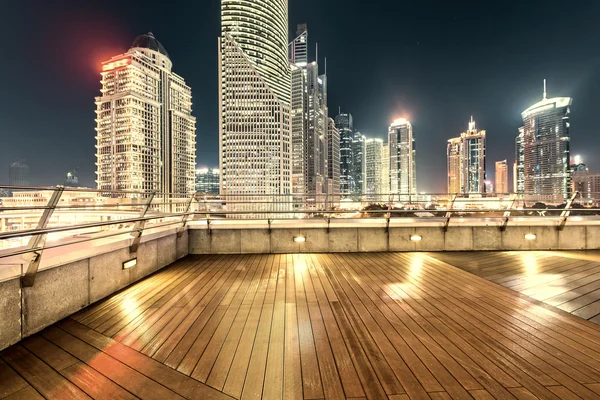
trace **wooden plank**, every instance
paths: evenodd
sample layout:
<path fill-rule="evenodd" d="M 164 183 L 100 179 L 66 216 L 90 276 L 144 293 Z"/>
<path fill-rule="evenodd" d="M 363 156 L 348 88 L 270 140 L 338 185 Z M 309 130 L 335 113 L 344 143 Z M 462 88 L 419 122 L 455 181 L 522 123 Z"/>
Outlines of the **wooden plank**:
<path fill-rule="evenodd" d="M 103 400 L 103 399 L 110 400 L 116 399 L 129 400 L 133 400 L 137 398 L 133 395 L 106 377 L 84 363 L 79 362 L 62 370 L 61 374 L 71 382 L 82 390 L 94 399 Z"/>
<path fill-rule="evenodd" d="M 24 389 L 30 385 L 9 366 L 0 358 L 0 398 L 4 398 L 16 393 Z"/>
<path fill-rule="evenodd" d="M 338 372 L 341 379 L 344 390 L 347 397 L 361 397 L 365 395 L 362 385 L 345 343 L 343 336 L 337 323 L 329 303 L 329 299 L 333 298 L 337 300 L 337 296 L 333 293 L 327 294 L 322 285 L 322 281 L 319 276 L 319 266 L 311 257 L 313 268 L 309 269 L 309 274 L 318 302 L 309 304 L 309 311 L 312 323 L 319 322 L 324 324 L 337 367 Z M 330 292 L 334 292 L 329 283 Z"/>
<path fill-rule="evenodd" d="M 227 274 L 221 277 L 197 306 L 203 308 L 202 312 L 185 333 L 183 337 L 176 343 L 171 343 L 176 345 L 171 349 L 164 346 L 158 350 L 154 358 L 173 368 L 177 369 L 211 318 L 215 313 L 215 318 L 220 318 L 225 311 L 225 307 L 219 308 L 219 303 L 240 271 L 238 270 L 240 258 L 236 258 L 236 264 L 232 265 Z M 190 367 L 190 373 L 196 363 Z"/>
<path fill-rule="evenodd" d="M 40 395 L 37 391 L 30 386 L 27 386 L 27 387 L 3 399 L 6 400 L 42 400 L 45 398 L 44 397 Z"/>
<path fill-rule="evenodd" d="M 517 399 L 522 400 L 535 400 L 539 398 L 525 388 L 511 388 L 510 391 Z"/>
<path fill-rule="evenodd" d="M 59 347 L 75 356 L 86 364 L 111 380 L 134 395 L 141 398 L 156 399 L 166 398 L 167 399 L 183 399 L 179 395 L 154 381 L 134 369 L 75 337 L 56 327 L 50 327 L 45 330 L 43 334 L 45 338 L 51 341 Z M 77 323 L 73 320 L 72 324 Z"/>
<path fill-rule="evenodd" d="M 490 360 L 506 371 L 511 371 L 513 377 L 534 393 L 538 393 L 544 397 L 553 397 L 551 393 L 536 380 L 551 384 L 556 382 L 531 365 L 524 359 L 502 347 L 498 341 L 492 340 L 487 334 L 481 335 L 473 326 L 465 325 L 466 321 L 447 307 L 443 307 L 444 303 L 432 297 L 415 304 L 422 314 L 421 307 L 426 307 L 428 318 L 437 324 L 436 319 L 442 320 L 446 328 L 440 326 L 440 330 L 450 328 L 462 337 L 466 338 L 484 354 L 493 354 Z M 427 269 L 427 275 L 438 274 L 437 269 L 431 269 L 424 265 Z M 446 292 L 433 286 L 428 289 L 443 294 Z M 421 290 L 421 283 L 415 281 L 414 290 Z M 455 296 L 445 296 L 446 300 L 459 299 Z M 388 255 L 391 259 L 404 257 L 396 255 Z M 452 294 L 457 291 L 459 287 L 453 287 Z M 444 279 L 448 280 L 448 275 L 444 273 Z M 393 272 L 388 267 L 388 274 Z M 471 290 L 478 291 L 477 286 Z M 406 279 L 404 276 L 396 279 Z"/>
<path fill-rule="evenodd" d="M 392 342 L 397 351 L 405 358 L 407 364 L 414 368 L 417 360 L 429 369 L 428 373 L 435 381 L 435 390 L 427 390 L 431 392 L 440 391 L 443 387 L 455 398 L 463 398 L 467 399 L 470 397 L 465 389 L 447 370 L 423 345 L 381 301 L 376 292 L 371 290 L 366 284 L 366 271 L 362 270 L 361 279 L 362 285 L 358 283 L 345 271 L 354 261 L 342 256 L 338 256 L 342 262 L 337 264 L 340 270 L 336 276 L 344 276 L 364 304 L 354 304 L 355 308 L 363 309 L 363 315 L 370 315 L 385 332 L 385 334 Z M 465 383 L 472 389 L 482 388 L 467 374 L 463 376 Z M 368 328 L 372 335 L 375 330 Z"/>
<path fill-rule="evenodd" d="M 307 271 L 307 267 L 304 256 L 298 255 L 293 255 L 294 282 L 295 288 L 296 308 L 298 335 L 298 341 L 300 352 L 301 373 L 302 379 L 304 397 L 310 399 L 317 399 L 324 398 L 323 385 L 321 379 L 312 329 L 308 308 L 307 297 L 305 291 L 304 276 Z"/>
<path fill-rule="evenodd" d="M 262 398 L 282 398 L 283 394 L 284 374 L 285 324 L 285 302 L 286 291 L 285 287 L 286 277 L 286 254 L 276 256 L 279 267 L 276 283 L 275 296 L 269 343 L 265 373 L 265 385 L 263 383 Z"/>
<path fill-rule="evenodd" d="M 215 331 L 211 339 L 191 375 L 195 379 L 205 383 L 212 370 L 220 354 L 223 347 L 230 335 L 238 340 L 250 311 L 250 305 L 241 306 L 243 300 L 248 296 L 253 299 L 255 291 L 251 289 L 251 283 L 263 271 L 257 267 L 257 263 L 261 258 L 257 256 L 250 256 L 248 263 L 248 271 L 237 291 L 229 299 L 225 298 L 220 302 L 221 306 L 229 306 L 223 319 Z M 226 376 L 230 366 L 226 363 L 218 366 L 222 371 L 224 377 Z M 226 350 L 231 354 L 234 349 L 230 347 Z M 229 342 L 233 342 L 232 337 Z"/>
<path fill-rule="evenodd" d="M 297 311 L 294 264 L 292 255 L 286 255 L 286 279 L 285 283 L 286 289 L 285 305 L 284 342 L 284 375 L 283 398 L 292 400 L 296 399 L 301 400 L 303 397 L 302 371 L 300 357 L 300 349 L 298 319 Z"/>
<path fill-rule="evenodd" d="M 37 335 L 34 335 L 22 341 L 20 344 L 55 370 L 59 372 L 77 363 L 77 359 L 61 349 L 41 336 Z"/>
<path fill-rule="evenodd" d="M 64 320 L 58 325 L 67 331 L 60 336 L 60 340 L 67 340 L 68 335 L 72 335 L 73 339 L 94 348 L 94 352 L 102 352 L 117 362 L 122 364 L 151 379 L 156 384 L 188 399 L 225 400 L 230 397 L 184 375 L 152 359 L 94 331 L 72 320 Z M 53 333 L 58 336 L 61 331 Z M 125 387 L 118 382 L 111 378 L 115 382 Z"/>
<path fill-rule="evenodd" d="M 258 323 L 258 313 L 256 308 L 254 314 L 251 313 L 252 307 L 252 302 L 246 302 L 247 299 L 254 301 L 258 292 L 258 283 L 265 270 L 264 257 L 260 256 L 255 258 L 253 266 L 250 268 L 254 269 L 254 275 L 247 291 L 241 303 L 238 301 L 241 305 L 230 329 L 223 341 L 218 355 L 214 354 L 207 366 L 211 366 L 211 369 L 205 372 L 203 378 L 207 384 L 220 390 L 223 388 L 230 369 L 244 329 L 251 316 L 250 324 Z M 207 355 L 203 355 L 204 360 Z"/>
<path fill-rule="evenodd" d="M 35 389 L 46 398 L 75 399 L 90 399 L 86 394 L 30 352 L 20 345 L 16 345 L 7 349 L 0 353 L 0 357 Z"/>
<path fill-rule="evenodd" d="M 227 375 L 224 382 L 219 372 L 215 372 L 215 378 L 209 377 L 208 383 L 214 378 L 214 387 L 218 388 L 222 386 L 224 392 L 236 398 L 242 397 L 241 396 L 256 338 L 260 329 L 259 324 L 260 321 L 265 321 L 262 312 L 264 308 L 264 301 L 271 274 L 278 268 L 278 265 L 274 265 L 274 258 L 270 256 L 262 255 L 260 261 L 264 266 L 263 272 L 256 288 L 256 295 L 251 305 L 251 309 L 245 326 L 241 336 Z"/>

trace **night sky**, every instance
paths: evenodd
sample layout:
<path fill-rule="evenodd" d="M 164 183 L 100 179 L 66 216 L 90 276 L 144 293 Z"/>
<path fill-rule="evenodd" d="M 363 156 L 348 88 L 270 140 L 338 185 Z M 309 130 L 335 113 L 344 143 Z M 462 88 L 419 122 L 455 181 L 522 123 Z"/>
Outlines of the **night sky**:
<path fill-rule="evenodd" d="M 470 115 L 474 115 L 479 128 L 487 130 L 487 174 L 493 178 L 494 162 L 507 158 L 511 164 L 514 158 L 514 138 L 521 123 L 520 112 L 542 98 L 542 80 L 547 78 L 549 97 L 572 96 L 572 154 L 581 154 L 592 171 L 600 172 L 600 141 L 598 135 L 600 104 L 600 1 L 502 1 L 290 0 L 290 40 L 297 23 L 308 22 L 311 60 L 314 56 L 314 44 L 318 41 L 321 66 L 327 56 L 330 116 L 336 116 L 339 107 L 353 114 L 356 128 L 367 136 L 386 138 L 388 124 L 398 116 L 411 119 L 417 143 L 418 191 L 445 191 L 446 141 L 466 129 Z M 95 188 L 94 97 L 100 94 L 100 62 L 127 50 L 136 36 L 151 30 L 169 53 L 176 71 L 192 87 L 197 128 L 198 166 L 218 166 L 217 38 L 220 33 L 220 2 L 216 0 L 187 1 L 89 0 L 19 0 L 0 3 L 0 34 L 3 52 L 0 72 L 0 183 L 8 183 L 8 165 L 21 158 L 30 164 L 30 180 L 33 185 L 61 185 L 67 171 L 79 166 L 81 184 Z"/>

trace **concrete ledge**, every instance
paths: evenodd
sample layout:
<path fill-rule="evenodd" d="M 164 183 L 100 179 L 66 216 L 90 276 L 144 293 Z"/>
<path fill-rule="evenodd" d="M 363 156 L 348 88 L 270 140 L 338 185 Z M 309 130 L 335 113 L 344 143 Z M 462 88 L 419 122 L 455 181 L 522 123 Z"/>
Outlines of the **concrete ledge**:
<path fill-rule="evenodd" d="M 238 254 L 295 253 L 379 252 L 386 251 L 453 251 L 570 250 L 600 249 L 600 225 L 583 225 L 567 224 L 563 230 L 558 230 L 556 225 L 539 226 L 512 225 L 502 232 L 500 225 L 452 226 L 445 233 L 442 225 L 416 226 L 412 227 L 406 226 L 391 225 L 388 232 L 380 223 L 360 224 L 350 227 L 350 221 L 346 225 L 336 224 L 328 229 L 321 224 L 296 224 L 300 227 L 294 228 L 276 224 L 269 230 L 267 226 L 261 227 L 240 225 L 234 230 L 231 224 L 227 230 L 224 226 L 209 231 L 206 226 L 191 227 L 189 234 L 189 244 L 190 254 Z M 293 241 L 296 236 L 303 236 L 306 241 L 298 243 Z M 536 234 L 536 240 L 525 240 L 527 234 Z M 411 241 L 412 234 L 421 236 L 421 241 Z"/>

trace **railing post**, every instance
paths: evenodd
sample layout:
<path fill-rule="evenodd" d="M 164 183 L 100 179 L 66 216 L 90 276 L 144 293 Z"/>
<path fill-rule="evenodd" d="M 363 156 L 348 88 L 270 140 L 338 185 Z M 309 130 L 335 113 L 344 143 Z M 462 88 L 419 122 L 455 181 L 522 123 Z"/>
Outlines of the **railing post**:
<path fill-rule="evenodd" d="M 559 231 L 564 229 L 565 226 L 568 218 L 570 214 L 570 210 L 572 206 L 573 203 L 579 194 L 577 190 L 568 201 L 564 209 L 561 214 L 561 218 L 563 218 L 561 222 L 558 226 L 557 228 Z"/>
<path fill-rule="evenodd" d="M 449 211 L 447 212 L 445 217 L 446 219 L 443 230 L 446 232 L 448 231 L 449 227 L 450 220 L 452 216 L 452 211 L 454 207 L 454 204 L 457 198 L 457 197 L 456 193 L 452 198 L 451 205 L 450 203 Z"/>
<path fill-rule="evenodd" d="M 130 247 L 130 253 L 136 253 L 138 249 L 141 239 L 142 234 L 145 226 L 145 220 L 141 220 L 136 223 L 131 233 L 132 237 L 133 237 L 133 241 Z M 144 206 L 140 212 L 139 218 L 144 218 L 152 203 L 155 194 L 153 191 L 149 196 Z"/>
<path fill-rule="evenodd" d="M 33 235 L 28 244 L 29 249 L 41 248 L 39 250 L 35 250 L 30 253 L 24 254 L 20 257 L 24 260 L 29 262 L 26 272 L 21 278 L 22 286 L 25 287 L 32 287 L 34 284 L 36 275 L 38 271 L 45 243 L 47 238 L 47 234 L 41 234 Z M 64 190 L 64 186 L 57 186 L 52 195 L 43 213 L 38 222 L 37 229 L 42 229 L 46 228 Z"/>
<path fill-rule="evenodd" d="M 182 218 L 182 224 L 178 232 L 177 233 L 177 237 L 180 238 L 182 237 L 188 220 L 189 218 L 189 212 L 192 204 L 195 197 L 195 195 L 192 195 L 187 205 L 184 216 Z"/>
<path fill-rule="evenodd" d="M 386 233 L 388 233 L 388 239 L 389 237 L 389 228 L 391 217 L 391 211 L 393 200 L 393 194 L 389 194 L 388 201 L 388 207 L 386 215 Z"/>
<path fill-rule="evenodd" d="M 518 195 L 515 194 L 512 202 L 509 209 L 505 212 L 503 216 L 504 220 L 502 225 L 500 229 L 503 232 L 507 229 L 508 223 L 510 219 L 511 213 L 518 198 Z"/>

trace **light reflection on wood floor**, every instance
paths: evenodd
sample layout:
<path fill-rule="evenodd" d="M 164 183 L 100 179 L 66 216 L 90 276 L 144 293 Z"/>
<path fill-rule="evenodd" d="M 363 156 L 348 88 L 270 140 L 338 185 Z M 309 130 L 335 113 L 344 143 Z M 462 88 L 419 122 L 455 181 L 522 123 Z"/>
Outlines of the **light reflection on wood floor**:
<path fill-rule="evenodd" d="M 225 399 L 451 399 L 535 399 L 600 399 L 600 326 L 552 309 L 504 287 L 440 261 L 444 255 L 385 253 L 316 254 L 190 256 L 0 353 L 0 398 L 72 398 Z M 546 301 L 560 297 L 573 276 L 559 277 L 574 268 L 582 275 L 596 267 L 594 263 L 545 253 L 451 254 L 446 260 L 455 264 L 464 259 L 464 268 L 498 282 L 543 297 Z"/>
<path fill-rule="evenodd" d="M 461 253 L 431 253 L 430 256 L 516 291 L 537 300 L 598 324 L 600 324 L 600 252 L 503 252 Z"/>

